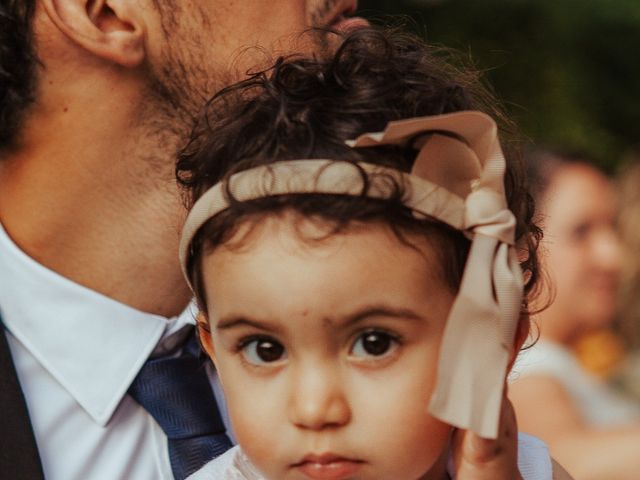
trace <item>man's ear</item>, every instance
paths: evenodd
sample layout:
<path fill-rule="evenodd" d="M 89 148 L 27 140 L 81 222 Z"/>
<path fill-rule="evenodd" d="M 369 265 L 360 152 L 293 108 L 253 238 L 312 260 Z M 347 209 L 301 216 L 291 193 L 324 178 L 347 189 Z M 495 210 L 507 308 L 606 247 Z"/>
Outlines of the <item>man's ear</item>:
<path fill-rule="evenodd" d="M 203 313 L 199 313 L 197 317 L 197 324 L 198 334 L 200 341 L 202 347 L 215 364 L 216 361 L 215 350 L 212 342 L 210 325 L 207 318 Z"/>
<path fill-rule="evenodd" d="M 514 364 L 517 356 L 522 348 L 530 333 L 531 323 L 530 319 L 529 314 L 521 314 L 518 323 L 515 336 L 514 343 L 514 347 L 507 371 L 510 371 Z"/>
<path fill-rule="evenodd" d="M 104 59 L 126 67 L 134 67 L 140 64 L 144 58 L 145 52 L 145 25 L 143 19 L 143 10 L 136 2 L 128 0 L 42 0 L 45 11 L 51 20 L 62 33 L 71 41 L 95 55 Z"/>

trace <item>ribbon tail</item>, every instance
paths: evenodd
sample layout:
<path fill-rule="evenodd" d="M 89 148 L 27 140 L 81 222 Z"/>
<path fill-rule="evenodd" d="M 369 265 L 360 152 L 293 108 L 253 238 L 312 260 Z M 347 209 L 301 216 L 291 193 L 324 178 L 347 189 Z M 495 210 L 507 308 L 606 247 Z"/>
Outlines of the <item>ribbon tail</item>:
<path fill-rule="evenodd" d="M 523 287 L 523 276 L 515 250 L 504 243 L 499 245 L 494 268 L 493 276 L 495 292 L 497 300 L 501 313 L 499 320 L 499 327 L 502 337 L 501 341 L 507 349 L 512 350 L 515 336 L 520 316 L 520 312 L 522 307 Z"/>
<path fill-rule="evenodd" d="M 441 344 L 436 387 L 429 405 L 429 412 L 436 417 L 459 428 L 470 429 L 485 438 L 497 438 L 504 383 L 511 350 L 505 346 L 501 329 L 501 310 L 495 300 L 493 280 L 496 264 L 502 247 L 497 239 L 478 234 L 473 241 L 458 295 L 452 307 Z"/>

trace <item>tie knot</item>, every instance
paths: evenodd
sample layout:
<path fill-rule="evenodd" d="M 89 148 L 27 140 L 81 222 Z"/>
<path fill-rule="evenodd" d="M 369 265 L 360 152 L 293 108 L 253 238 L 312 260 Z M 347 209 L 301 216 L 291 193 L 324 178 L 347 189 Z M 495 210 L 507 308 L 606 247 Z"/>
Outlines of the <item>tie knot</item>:
<path fill-rule="evenodd" d="M 225 434 L 225 426 L 216 407 L 216 403 L 207 372 L 207 361 L 200 348 L 194 331 L 189 335 L 180 353 L 150 359 L 145 363 L 129 388 L 129 394 L 152 416 L 167 435 L 172 466 L 176 478 L 183 478 L 232 445 Z M 187 455 L 187 465 L 175 466 L 185 462 L 183 455 Z M 193 452 L 203 452 L 197 455 Z"/>

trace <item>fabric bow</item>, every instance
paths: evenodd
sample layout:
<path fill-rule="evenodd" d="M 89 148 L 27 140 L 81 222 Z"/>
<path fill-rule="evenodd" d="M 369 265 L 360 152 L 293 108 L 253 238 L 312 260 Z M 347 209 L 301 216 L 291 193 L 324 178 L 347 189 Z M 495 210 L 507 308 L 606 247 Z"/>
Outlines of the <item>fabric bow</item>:
<path fill-rule="evenodd" d="M 453 195 L 460 197 L 463 221 L 459 228 L 472 240 L 460 287 L 449 314 L 441 346 L 436 386 L 429 404 L 429 410 L 435 417 L 460 428 L 470 429 L 485 438 L 496 438 L 498 434 L 500 411 L 507 369 L 513 350 L 514 339 L 519 319 L 523 293 L 523 278 L 514 246 L 516 221 L 507 204 L 504 188 L 505 159 L 499 143 L 496 123 L 488 116 L 475 110 L 390 122 L 383 132 L 365 134 L 348 143 L 353 147 L 365 147 L 389 144 L 403 144 L 414 139 L 419 152 L 411 173 L 444 188 Z"/>

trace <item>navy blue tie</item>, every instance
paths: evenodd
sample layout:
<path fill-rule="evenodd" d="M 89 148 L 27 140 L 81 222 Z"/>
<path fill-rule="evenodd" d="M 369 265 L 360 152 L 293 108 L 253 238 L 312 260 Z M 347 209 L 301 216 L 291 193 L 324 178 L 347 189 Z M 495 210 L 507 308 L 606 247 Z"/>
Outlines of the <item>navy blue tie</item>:
<path fill-rule="evenodd" d="M 187 340 L 179 356 L 153 358 L 147 361 L 129 388 L 129 393 L 156 421 L 167 435 L 170 461 L 175 480 L 182 480 L 200 468 L 210 460 L 224 452 L 231 447 L 231 443 L 225 432 L 225 427 L 218 411 L 216 402 L 205 369 L 205 357 L 198 344 L 196 336 L 193 332 Z"/>

